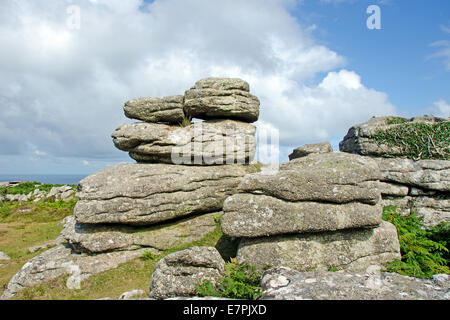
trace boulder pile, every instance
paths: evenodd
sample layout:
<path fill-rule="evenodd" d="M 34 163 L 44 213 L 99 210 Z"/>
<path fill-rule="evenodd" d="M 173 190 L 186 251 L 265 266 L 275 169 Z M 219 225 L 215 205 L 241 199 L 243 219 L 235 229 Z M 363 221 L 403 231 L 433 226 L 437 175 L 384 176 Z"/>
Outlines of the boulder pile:
<path fill-rule="evenodd" d="M 361 271 L 373 265 L 381 265 L 400 257 L 400 250 L 396 229 L 392 224 L 382 221 L 381 191 L 378 187 L 378 181 L 381 175 L 376 162 L 369 158 L 343 153 L 323 153 L 319 152 L 295 159 L 282 165 L 276 174 L 255 173 L 245 176 L 238 188 L 238 193 L 227 198 L 224 203 L 222 223 L 222 232 L 231 237 L 238 237 L 242 239 L 237 252 L 237 262 L 244 262 L 259 268 L 284 266 L 300 271 L 326 271 L 332 268 L 340 270 Z"/>
<path fill-rule="evenodd" d="M 74 210 L 74 215 L 66 218 L 61 236 L 63 243 L 47 251 L 28 262 L 11 281 L 3 296 L 9 297 L 22 288 L 69 273 L 68 286 L 72 287 L 92 274 L 113 268 L 148 251 L 157 254 L 167 249 L 188 244 L 203 237 L 216 229 L 216 218 L 221 215 L 224 200 L 234 193 L 243 176 L 257 171 L 257 166 L 252 165 L 256 150 L 255 126 L 250 123 L 257 120 L 259 115 L 259 100 L 249 93 L 249 84 L 240 79 L 208 78 L 199 81 L 182 96 L 174 96 L 162 98 L 139 98 L 124 103 L 125 116 L 143 121 L 119 126 L 112 134 L 114 145 L 119 149 L 128 152 L 138 163 L 118 165 L 95 173 L 79 182 L 77 195 L 79 199 Z M 208 119 L 203 122 L 190 123 L 191 118 Z"/>
<path fill-rule="evenodd" d="M 437 225 L 442 222 L 450 222 L 450 160 L 432 159 L 423 160 L 409 159 L 407 154 L 401 148 L 378 142 L 375 138 L 376 134 L 385 130 L 396 128 L 403 124 L 444 124 L 449 122 L 449 118 L 425 117 L 417 117 L 410 119 L 401 119 L 390 117 L 374 117 L 365 123 L 353 126 L 349 129 L 348 133 L 340 143 L 340 151 L 367 156 L 371 156 L 373 160 L 377 162 L 382 174 L 380 186 L 383 206 L 394 205 L 399 209 L 399 213 L 406 216 L 415 211 L 419 217 L 424 217 L 423 223 L 428 227 Z M 450 132 L 441 133 L 447 135 L 447 150 L 450 143 Z M 433 146 L 433 138 L 429 136 L 430 145 Z M 438 152 L 445 152 L 444 149 Z"/>

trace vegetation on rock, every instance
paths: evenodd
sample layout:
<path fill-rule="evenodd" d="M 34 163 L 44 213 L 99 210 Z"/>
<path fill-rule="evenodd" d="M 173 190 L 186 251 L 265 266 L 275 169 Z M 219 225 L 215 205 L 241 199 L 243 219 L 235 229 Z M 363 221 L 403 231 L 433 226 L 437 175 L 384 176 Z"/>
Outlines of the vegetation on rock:
<path fill-rule="evenodd" d="M 205 280 L 201 283 L 197 285 L 196 289 L 201 296 L 211 296 L 235 299 L 242 299 L 253 300 L 259 298 L 262 294 L 262 289 L 260 286 L 260 279 L 262 274 L 256 270 L 256 268 L 247 264 L 238 264 L 235 259 L 232 258 L 225 266 L 225 275 L 219 282 L 217 286 L 214 286 L 209 280 Z"/>
<path fill-rule="evenodd" d="M 373 135 L 373 139 L 380 145 L 385 144 L 392 148 L 399 149 L 404 156 L 410 159 L 416 160 L 425 159 L 433 159 L 450 160 L 450 121 L 436 123 L 410 122 L 403 121 L 402 118 L 393 118 L 386 124 L 399 124 L 384 130 L 379 130 Z"/>
<path fill-rule="evenodd" d="M 398 233 L 402 257 L 402 260 L 397 259 L 387 264 L 387 271 L 391 272 L 395 272 L 403 275 L 420 278 L 430 278 L 435 274 L 445 273 L 450 274 L 448 254 L 449 252 L 448 244 L 450 225 L 449 223 L 442 223 L 439 226 L 427 231 L 422 224 L 422 218 L 416 217 L 415 213 L 405 217 L 398 214 L 396 206 L 386 206 L 383 211 L 383 219 L 390 222 L 396 226 Z"/>

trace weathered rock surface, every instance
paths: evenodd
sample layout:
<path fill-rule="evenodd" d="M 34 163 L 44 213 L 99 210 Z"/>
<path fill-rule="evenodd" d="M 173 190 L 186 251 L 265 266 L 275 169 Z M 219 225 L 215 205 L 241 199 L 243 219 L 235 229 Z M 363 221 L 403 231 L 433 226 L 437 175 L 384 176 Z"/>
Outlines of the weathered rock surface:
<path fill-rule="evenodd" d="M 2 252 L 0 252 L 0 260 L 9 260 L 11 259 L 6 253 Z"/>
<path fill-rule="evenodd" d="M 154 123 L 161 122 L 178 124 L 182 122 L 184 118 L 183 104 L 184 100 L 184 96 L 180 95 L 171 96 L 160 98 L 139 98 L 131 100 L 125 103 L 124 108 L 125 116 L 132 119 L 135 119 Z"/>
<path fill-rule="evenodd" d="M 226 197 L 232 194 L 245 174 L 256 171 L 255 166 L 231 165 L 199 167 L 193 166 L 179 166 L 160 164 L 121 164 L 95 173 L 80 181 L 78 194 L 79 200 L 75 207 L 74 214 L 78 223 L 117 223 L 133 225 L 147 225 L 180 217 L 204 213 L 216 212 L 221 210 Z"/>
<path fill-rule="evenodd" d="M 76 289 L 80 287 L 80 282 L 86 279 L 92 275 L 107 270 L 115 268 L 119 265 L 142 255 L 143 250 L 114 252 L 88 256 L 75 253 L 67 244 L 59 245 L 46 251 L 27 262 L 10 281 L 6 289 L 0 298 L 3 299 L 8 299 L 14 296 L 18 292 L 27 287 L 31 287 L 56 278 L 65 274 L 70 274 L 66 284 L 69 289 Z"/>
<path fill-rule="evenodd" d="M 362 124 L 356 125 L 350 128 L 347 134 L 339 144 L 340 151 L 364 155 L 382 157 L 399 157 L 404 156 L 403 152 L 399 148 L 377 143 L 373 137 L 379 130 L 386 130 L 403 124 L 392 124 L 388 125 L 387 122 L 394 117 L 374 117 Z M 449 118 L 440 118 L 430 116 L 432 117 L 416 117 L 407 121 L 412 122 L 416 122 L 433 123 L 445 121 L 449 121 Z"/>
<path fill-rule="evenodd" d="M 328 142 L 322 142 L 324 143 L 309 144 L 299 147 L 293 150 L 293 151 L 289 156 L 289 160 L 291 160 L 307 156 L 311 154 L 320 154 L 333 152 L 333 150 L 330 143 Z"/>
<path fill-rule="evenodd" d="M 371 229 L 357 229 L 323 233 L 284 235 L 273 237 L 249 238 L 243 238 L 238 249 L 237 259 L 239 263 L 245 262 L 261 269 L 269 265 L 273 267 L 285 266 L 300 271 L 327 271 L 332 266 L 339 270 L 358 271 L 366 270 L 369 265 L 381 265 L 400 257 L 400 251 L 396 227 L 384 220 L 379 227 Z"/>
<path fill-rule="evenodd" d="M 262 275 L 261 284 L 263 291 L 263 299 L 290 300 L 450 300 L 450 275 L 436 275 L 430 280 L 421 279 L 408 277 L 393 273 L 380 273 L 376 274 L 360 273 L 326 272 L 300 272 L 283 267 L 268 270 Z"/>
<path fill-rule="evenodd" d="M 377 205 L 371 205 L 355 202 L 340 204 L 313 202 L 291 202 L 278 199 L 270 196 L 246 194 L 237 194 L 227 198 L 224 203 L 224 215 L 222 219 L 222 230 L 224 234 L 234 237 L 255 237 L 284 234 L 295 233 L 330 231 L 352 228 L 371 227 L 378 226 L 381 222 L 382 207 Z"/>
<path fill-rule="evenodd" d="M 252 163 L 256 151 L 255 126 L 244 122 L 229 120 L 217 120 L 194 123 L 187 127 L 171 126 L 163 124 L 145 123 L 136 123 L 120 125 L 112 135 L 115 146 L 121 150 L 129 152 L 130 156 L 138 162 L 151 163 L 159 163 L 205 165 L 219 164 Z"/>
<path fill-rule="evenodd" d="M 73 216 L 69 217 L 64 224 L 64 228 L 61 234 L 77 251 L 93 253 L 98 253 L 111 251 L 132 250 L 143 248 L 151 248 L 157 251 L 163 251 L 175 246 L 185 245 L 202 238 L 207 234 L 214 231 L 216 227 L 215 217 L 221 213 L 212 213 L 181 220 L 170 223 L 156 225 L 149 227 L 134 227 L 123 225 L 102 225 L 77 223 Z"/>
<path fill-rule="evenodd" d="M 450 192 L 450 161 L 442 160 L 422 160 L 416 161 L 409 159 L 403 159 L 373 158 L 378 164 L 382 174 L 381 180 L 430 190 Z"/>
<path fill-rule="evenodd" d="M 343 153 L 329 153 L 325 154 L 314 154 L 293 160 L 280 166 L 280 171 L 274 175 L 259 174 L 246 175 L 237 189 L 242 192 L 267 195 L 289 201 L 317 201 L 339 203 L 345 203 L 356 201 L 372 204 L 376 204 L 380 199 L 380 193 L 376 182 L 380 176 L 377 164 L 369 158 Z"/>
<path fill-rule="evenodd" d="M 228 78 L 206 78 L 197 82 L 193 88 L 185 92 L 184 100 L 184 108 L 185 114 L 193 118 L 206 119 L 231 119 L 240 120 L 248 122 L 254 122 L 258 120 L 259 114 L 259 107 L 260 103 L 258 98 L 249 93 L 249 87 L 248 83 L 240 79 Z"/>
<path fill-rule="evenodd" d="M 191 248 L 168 255 L 157 263 L 154 269 L 150 286 L 150 297 L 161 299 L 172 297 L 187 296 L 195 296 L 197 293 L 195 289 L 196 285 L 204 280 L 208 280 L 215 284 L 222 275 L 223 277 L 225 263 L 217 250 L 213 247 L 191 247 Z"/>
<path fill-rule="evenodd" d="M 139 289 L 135 289 L 135 290 L 128 291 L 121 294 L 119 298 L 119 300 L 133 300 L 138 299 L 143 297 L 146 293 L 144 290 Z"/>

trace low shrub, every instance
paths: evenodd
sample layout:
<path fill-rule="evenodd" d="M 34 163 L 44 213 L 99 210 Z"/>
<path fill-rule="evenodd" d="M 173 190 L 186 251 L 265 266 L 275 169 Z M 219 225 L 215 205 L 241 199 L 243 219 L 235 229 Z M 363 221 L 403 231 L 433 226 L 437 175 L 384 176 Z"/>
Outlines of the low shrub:
<path fill-rule="evenodd" d="M 401 117 L 397 119 L 391 119 L 391 124 L 398 124 L 398 125 L 387 129 L 378 131 L 373 135 L 373 139 L 379 144 L 385 144 L 393 148 L 398 148 L 405 157 L 416 160 L 423 159 L 433 159 L 450 160 L 450 123 L 449 121 L 430 124 L 421 122 L 404 122 Z"/>
<path fill-rule="evenodd" d="M 383 219 L 392 223 L 397 229 L 402 257 L 401 260 L 397 259 L 387 264 L 387 271 L 418 278 L 431 278 L 434 274 L 445 273 L 450 273 L 448 255 L 449 249 L 445 246 L 448 239 L 449 226 L 444 226 L 426 231 L 422 222 L 423 219 L 416 217 L 415 213 L 405 217 L 398 215 L 396 206 L 386 206 L 383 211 Z"/>
<path fill-rule="evenodd" d="M 196 289 L 200 296 L 212 296 L 236 299 L 240 299 L 253 300 L 259 298 L 262 294 L 262 289 L 260 286 L 260 280 L 262 273 L 258 272 L 255 267 L 249 265 L 244 263 L 238 265 L 235 259 L 230 259 L 230 262 L 226 263 L 225 268 L 225 276 L 219 280 L 218 285 L 214 286 L 209 280 L 205 280 L 201 283 L 197 285 Z"/>

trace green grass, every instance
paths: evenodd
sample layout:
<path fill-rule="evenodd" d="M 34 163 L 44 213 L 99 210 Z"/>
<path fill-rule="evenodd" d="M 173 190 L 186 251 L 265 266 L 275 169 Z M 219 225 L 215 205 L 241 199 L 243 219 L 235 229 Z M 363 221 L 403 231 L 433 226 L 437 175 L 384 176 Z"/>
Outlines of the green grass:
<path fill-rule="evenodd" d="M 21 300 L 88 300 L 97 299 L 105 297 L 117 298 L 124 292 L 135 289 L 141 289 L 145 291 L 147 297 L 149 293 L 149 287 L 154 267 L 157 262 L 169 254 L 175 252 L 194 246 L 212 246 L 217 248 L 221 253 L 225 257 L 233 255 L 233 249 L 223 244 L 230 242 L 222 235 L 219 216 L 218 216 L 215 230 L 206 235 L 201 239 L 186 245 L 171 248 L 158 254 L 154 254 L 149 252 L 144 253 L 141 257 L 120 265 L 116 268 L 93 275 L 81 283 L 81 289 L 77 290 L 71 290 L 66 287 L 66 283 L 68 276 L 62 276 L 33 287 L 27 288 L 16 294 L 14 299 Z"/>
<path fill-rule="evenodd" d="M 36 222 L 40 223 L 45 222 L 59 221 L 72 214 L 77 200 L 76 198 L 66 202 L 60 200 L 55 202 L 42 200 L 36 203 L 31 201 L 27 202 L 0 202 L 0 223 L 23 222 Z"/>
<path fill-rule="evenodd" d="M 397 229 L 402 257 L 401 260 L 397 259 L 387 264 L 387 271 L 418 278 L 431 278 L 434 274 L 445 273 L 450 273 L 448 255 L 448 242 L 449 225 L 444 223 L 440 226 L 429 231 L 425 230 L 421 218 L 417 218 L 414 213 L 409 216 L 405 217 L 398 215 L 396 206 L 386 206 L 383 211 L 383 219 L 392 223 Z"/>
<path fill-rule="evenodd" d="M 450 123 L 449 121 L 430 124 L 421 122 L 406 122 L 394 119 L 390 120 L 399 123 L 399 125 L 383 130 L 378 131 L 373 135 L 373 139 L 380 145 L 384 144 L 394 148 L 398 148 L 404 157 L 416 160 L 423 159 L 433 159 L 450 160 Z"/>
<path fill-rule="evenodd" d="M 408 119 L 400 117 L 391 117 L 387 119 L 386 120 L 386 124 L 389 125 L 395 124 L 399 124 L 403 123 L 408 122 Z"/>
<path fill-rule="evenodd" d="M 42 184 L 38 182 L 25 182 L 18 185 L 9 187 L 0 187 L 0 195 L 4 195 L 9 194 L 14 195 L 21 194 L 26 195 L 32 192 L 36 189 L 38 189 L 42 191 L 48 192 L 54 187 L 60 187 L 64 185 Z M 74 189 L 76 189 L 76 185 L 68 185 Z"/>

